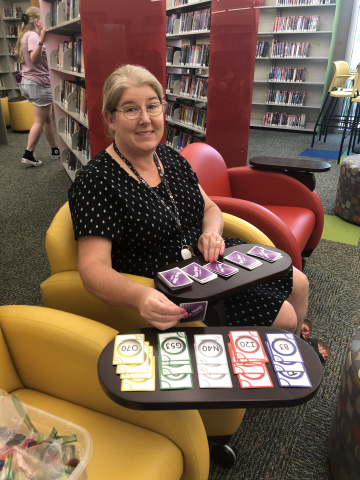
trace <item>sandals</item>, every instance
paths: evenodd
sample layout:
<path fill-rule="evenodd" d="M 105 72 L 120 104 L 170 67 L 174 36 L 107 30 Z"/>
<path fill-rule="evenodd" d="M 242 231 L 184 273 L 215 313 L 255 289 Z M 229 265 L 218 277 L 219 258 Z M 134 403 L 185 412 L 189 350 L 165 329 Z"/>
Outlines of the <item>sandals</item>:
<path fill-rule="evenodd" d="M 322 341 L 315 338 L 312 338 L 308 337 L 305 339 L 301 333 L 300 338 L 302 339 L 310 345 L 318 356 L 322 364 L 323 363 L 325 362 L 325 359 L 319 350 L 319 345 L 323 348 L 328 356 L 329 359 L 330 355 L 330 350 L 328 346 Z"/>

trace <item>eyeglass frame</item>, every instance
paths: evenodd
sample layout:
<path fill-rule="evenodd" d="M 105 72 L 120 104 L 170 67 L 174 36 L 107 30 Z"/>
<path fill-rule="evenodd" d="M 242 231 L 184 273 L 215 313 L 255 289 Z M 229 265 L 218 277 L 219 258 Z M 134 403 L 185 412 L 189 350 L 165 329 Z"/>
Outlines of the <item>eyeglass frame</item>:
<path fill-rule="evenodd" d="M 129 118 L 125 115 L 124 110 L 125 109 L 119 110 L 121 109 L 113 109 L 113 113 L 114 111 L 118 112 L 122 112 L 123 113 L 125 118 L 132 120 L 134 120 L 140 118 L 141 114 L 143 109 L 147 109 L 149 106 L 150 105 L 154 105 L 154 104 L 158 103 L 162 105 L 162 110 L 159 114 L 153 115 L 148 112 L 147 112 L 151 118 L 152 117 L 158 116 L 162 113 L 164 113 L 164 107 L 166 107 L 167 102 L 163 101 L 161 101 L 152 103 L 145 107 L 137 107 L 140 108 L 140 112 L 138 116 L 137 117 Z"/>

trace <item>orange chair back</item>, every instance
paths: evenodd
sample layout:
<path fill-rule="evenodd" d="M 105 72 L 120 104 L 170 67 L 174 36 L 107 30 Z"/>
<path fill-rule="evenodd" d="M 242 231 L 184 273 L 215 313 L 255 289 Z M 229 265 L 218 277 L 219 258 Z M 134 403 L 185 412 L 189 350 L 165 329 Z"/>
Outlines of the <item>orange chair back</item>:
<path fill-rule="evenodd" d="M 230 183 L 226 165 L 220 153 L 210 146 L 203 143 L 194 143 L 187 146 L 180 152 L 182 156 L 186 158 L 197 175 L 201 186 L 208 196 L 213 196 L 232 197 Z"/>

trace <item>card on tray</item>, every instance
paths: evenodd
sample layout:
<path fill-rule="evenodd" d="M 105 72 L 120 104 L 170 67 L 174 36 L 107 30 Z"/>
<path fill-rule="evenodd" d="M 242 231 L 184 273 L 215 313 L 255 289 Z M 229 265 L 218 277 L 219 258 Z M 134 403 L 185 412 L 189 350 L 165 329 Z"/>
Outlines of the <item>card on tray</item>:
<path fill-rule="evenodd" d="M 300 352 L 298 348 L 297 343 L 295 337 L 292 333 L 277 333 L 271 334 L 265 333 L 268 341 L 268 345 L 271 351 L 274 361 L 281 363 L 285 362 L 304 363 Z"/>
<path fill-rule="evenodd" d="M 194 347 L 196 358 L 198 364 L 228 364 L 226 353 L 224 345 L 223 336 L 216 334 L 203 334 L 199 335 L 194 335 Z"/>
<path fill-rule="evenodd" d="M 132 364 L 132 365 L 144 363 L 144 342 L 145 334 L 128 334 L 126 335 L 118 335 L 115 337 L 114 348 L 113 363 L 114 365 L 121 364 Z"/>
<path fill-rule="evenodd" d="M 232 388 L 232 383 L 230 374 L 200 374 L 198 371 L 199 387 L 202 388 Z"/>
<path fill-rule="evenodd" d="M 254 362 L 254 363 L 233 364 L 233 370 L 234 374 L 264 374 L 266 368 L 264 363 L 258 363 Z"/>
<path fill-rule="evenodd" d="M 131 379 L 129 378 L 121 380 L 121 391 L 155 391 L 155 357 L 153 357 L 152 368 L 152 374 L 151 378 L 143 379 Z"/>
<path fill-rule="evenodd" d="M 248 363 L 254 361 L 269 362 L 267 357 L 259 335 L 257 331 L 230 331 L 229 334 L 230 342 L 237 362 L 243 362 Z"/>
<path fill-rule="evenodd" d="M 152 377 L 152 373 L 153 353 L 153 347 L 151 347 L 150 346 L 148 355 L 149 363 L 149 368 L 147 372 L 143 373 L 121 373 L 120 376 L 121 379 L 128 378 L 133 379 L 137 379 L 141 378 L 145 379 L 150 378 Z"/>
<path fill-rule="evenodd" d="M 305 369 L 303 363 L 297 362 L 277 362 L 274 360 L 272 352 L 270 347 L 269 346 L 268 342 L 265 342 L 266 347 L 268 352 L 273 366 L 275 371 L 284 372 L 288 371 L 291 372 L 301 372 L 305 371 Z"/>
<path fill-rule="evenodd" d="M 239 271 L 237 268 L 230 266 L 218 261 L 215 261 L 204 265 L 204 269 L 205 268 L 223 277 L 228 277 L 233 275 Z"/>
<path fill-rule="evenodd" d="M 247 252 L 250 255 L 252 255 L 265 260 L 269 262 L 273 262 L 283 257 L 280 253 L 274 252 L 263 247 L 255 246 L 251 249 L 251 250 Z"/>
<path fill-rule="evenodd" d="M 192 378 L 192 374 L 175 374 L 164 376 L 159 370 L 160 384 L 160 390 L 175 389 L 188 389 L 193 388 Z"/>
<path fill-rule="evenodd" d="M 158 334 L 158 338 L 159 354 L 161 357 L 161 363 L 170 363 L 179 364 L 184 361 L 189 362 L 191 361 L 189 348 L 186 333 L 184 332 L 169 332 L 165 333 Z"/>
<path fill-rule="evenodd" d="M 158 272 L 158 277 L 169 287 L 174 290 L 176 289 L 190 286 L 193 282 L 185 273 L 180 270 L 181 269 L 177 267 L 163 272 Z"/>
<path fill-rule="evenodd" d="M 150 347 L 149 342 L 144 341 L 144 362 L 141 364 L 134 364 L 136 365 L 128 364 L 118 364 L 116 369 L 116 373 L 118 374 L 127 373 L 148 373 L 149 371 L 149 351 L 153 352 L 153 347 Z"/>
<path fill-rule="evenodd" d="M 199 374 L 205 374 L 203 375 L 210 374 L 230 374 L 228 365 L 222 364 L 201 364 L 197 363 L 197 369 Z"/>
<path fill-rule="evenodd" d="M 282 387 L 312 387 L 310 380 L 306 372 L 276 372 L 279 384 Z"/>
<path fill-rule="evenodd" d="M 182 268 L 181 270 L 186 273 L 186 274 L 200 283 L 206 283 L 217 278 L 216 274 L 211 272 L 203 267 L 194 262 Z"/>
<path fill-rule="evenodd" d="M 262 262 L 246 255 L 242 253 L 235 251 L 228 255 L 229 256 L 224 257 L 224 260 L 227 260 L 240 266 L 249 270 L 253 270 L 253 269 L 258 267 L 258 266 L 262 265 Z"/>
<path fill-rule="evenodd" d="M 180 304 L 180 307 L 185 309 L 188 313 L 188 317 L 180 319 L 180 323 L 185 323 L 195 321 L 203 321 L 205 318 L 208 302 L 209 301 L 200 301 L 202 302 L 198 302 L 184 303 Z"/>
<path fill-rule="evenodd" d="M 245 389 L 248 388 L 267 388 L 274 387 L 267 369 L 264 364 L 264 373 L 260 374 L 247 374 L 249 373 L 242 374 L 238 374 L 238 378 L 240 383 L 240 386 Z"/>
<path fill-rule="evenodd" d="M 160 363 L 159 364 L 159 370 L 160 368 L 162 374 L 166 376 L 168 375 L 187 374 L 192 374 L 193 372 L 192 366 L 191 363 L 189 363 L 181 365 L 172 365 L 168 364 L 168 365 Z"/>

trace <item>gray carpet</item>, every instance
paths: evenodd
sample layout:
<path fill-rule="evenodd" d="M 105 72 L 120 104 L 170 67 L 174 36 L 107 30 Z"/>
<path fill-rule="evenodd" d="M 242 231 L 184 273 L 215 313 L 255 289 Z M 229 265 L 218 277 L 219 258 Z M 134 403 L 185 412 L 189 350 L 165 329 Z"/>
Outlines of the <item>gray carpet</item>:
<path fill-rule="evenodd" d="M 327 452 L 327 442 L 336 401 L 343 367 L 345 350 L 354 330 L 360 323 L 359 295 L 360 291 L 359 276 L 360 269 L 359 246 L 353 246 L 322 240 L 320 244 L 307 263 L 305 272 L 310 280 L 310 305 L 308 317 L 312 320 L 314 334 L 325 341 L 331 347 L 331 357 L 326 363 L 322 385 L 316 397 L 306 404 L 295 408 L 281 409 L 248 409 L 241 427 L 232 440 L 237 456 L 237 462 L 231 470 L 226 470 L 211 463 L 210 480 L 327 480 L 332 478 Z M 37 157 L 45 163 L 39 168 L 27 167 L 20 163 L 27 139 L 27 134 L 16 134 L 9 131 L 10 146 L 0 146 L 1 252 L 1 265 L 0 304 L 19 304 L 42 305 L 39 284 L 50 275 L 44 244 L 46 230 L 55 214 L 67 198 L 67 191 L 71 183 L 65 171 L 61 170 L 59 161 L 50 161 L 50 151 L 43 136 L 36 150 Z M 310 146 L 311 136 L 297 133 L 251 130 L 248 157 L 266 155 L 294 157 Z M 332 215 L 339 168 L 334 161 L 330 161 L 332 168 L 330 172 L 317 175 L 317 190 L 323 203 L 325 214 Z M 330 135 L 326 144 L 316 142 L 314 148 L 337 150 L 340 140 L 338 135 Z"/>

